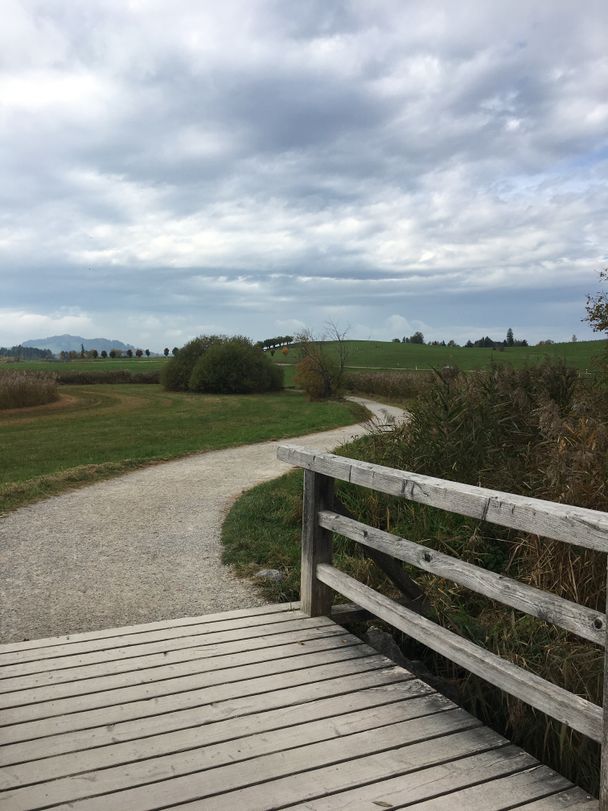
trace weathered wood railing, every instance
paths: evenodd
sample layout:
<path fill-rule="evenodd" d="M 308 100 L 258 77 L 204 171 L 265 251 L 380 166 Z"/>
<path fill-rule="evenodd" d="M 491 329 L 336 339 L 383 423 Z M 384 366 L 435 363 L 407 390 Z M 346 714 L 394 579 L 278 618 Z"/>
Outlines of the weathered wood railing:
<path fill-rule="evenodd" d="M 410 609 L 382 595 L 332 566 L 332 532 L 338 533 L 383 554 L 459 584 L 516 609 L 556 625 L 608 649 L 606 613 L 597 612 L 557 596 L 359 522 L 334 511 L 333 482 L 338 479 L 409 500 L 601 552 L 608 552 L 608 514 L 397 470 L 295 446 L 285 445 L 278 448 L 279 459 L 304 469 L 301 598 L 302 609 L 311 616 L 330 615 L 334 591 L 466 669 L 596 741 L 602 745 L 600 811 L 608 811 L 608 659 L 604 669 L 604 709 L 480 647 Z"/>

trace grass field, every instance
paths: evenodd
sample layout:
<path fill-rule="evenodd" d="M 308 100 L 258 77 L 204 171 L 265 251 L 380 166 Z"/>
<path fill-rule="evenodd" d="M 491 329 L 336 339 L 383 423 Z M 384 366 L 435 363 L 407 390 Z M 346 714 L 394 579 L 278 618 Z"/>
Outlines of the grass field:
<path fill-rule="evenodd" d="M 166 362 L 166 358 L 127 358 L 105 359 L 77 359 L 70 361 L 47 360 L 10 362 L 0 362 L 0 371 L 8 369 L 14 370 L 25 369 L 51 372 L 74 371 L 110 371 L 127 370 L 133 372 L 146 372 L 160 370 Z"/>
<path fill-rule="evenodd" d="M 61 401 L 45 406 L 0 413 L 0 512 L 84 482 L 108 477 L 151 462 L 173 458 L 194 452 L 299 435 L 354 423 L 362 414 L 353 404 L 332 402 L 311 403 L 295 392 L 242 396 L 202 396 L 162 391 L 158 384 L 60 387 Z"/>
<path fill-rule="evenodd" d="M 465 371 L 487 367 L 492 363 L 510 363 L 516 367 L 535 364 L 547 358 L 562 359 L 569 365 L 582 370 L 593 368 L 594 359 L 606 346 L 606 340 L 561 343 L 539 347 L 513 347 L 500 351 L 488 349 L 455 347 L 455 348 L 376 341 L 346 341 L 347 355 L 347 369 L 355 371 L 361 368 L 384 370 L 393 369 L 423 369 L 440 368 L 447 365 L 457 366 Z M 0 374 L 3 369 L 26 369 L 50 371 L 84 371 L 127 370 L 133 372 L 158 371 L 166 362 L 166 358 L 118 358 L 110 359 L 59 361 L 22 361 L 18 363 L 0 363 Z M 285 372 L 285 386 L 293 386 L 293 372 L 291 368 L 300 359 L 296 344 L 292 346 L 286 356 L 277 350 L 273 359 L 275 363 L 286 365 Z M 337 346 L 329 342 L 331 349 Z"/>
<path fill-rule="evenodd" d="M 447 347 L 374 341 L 346 341 L 347 359 L 347 368 L 354 370 L 358 368 L 379 369 L 423 369 L 440 368 L 447 365 L 456 366 L 465 371 L 488 367 L 492 362 L 509 363 L 516 367 L 536 364 L 547 358 L 562 359 L 569 365 L 582 370 L 593 367 L 594 358 L 606 347 L 606 341 L 582 341 L 574 343 L 560 343 L 538 347 L 517 347 L 507 348 L 503 351 L 479 348 Z M 275 353 L 274 360 L 279 363 L 296 364 L 299 358 L 296 344 L 286 356 L 279 352 Z M 337 344 L 329 342 L 329 346 L 335 351 Z"/>

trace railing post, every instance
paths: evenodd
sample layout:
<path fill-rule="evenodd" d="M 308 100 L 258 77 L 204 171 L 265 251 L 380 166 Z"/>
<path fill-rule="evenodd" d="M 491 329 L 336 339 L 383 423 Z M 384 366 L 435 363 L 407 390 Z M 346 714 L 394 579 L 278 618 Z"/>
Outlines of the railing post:
<path fill-rule="evenodd" d="M 329 616 L 331 609 L 333 592 L 329 587 L 319 581 L 316 576 L 316 568 L 318 563 L 331 563 L 332 555 L 331 532 L 319 526 L 318 517 L 319 511 L 333 508 L 334 479 L 309 470 L 304 470 L 303 516 L 302 527 L 301 558 L 301 610 L 310 616 Z"/>
<path fill-rule="evenodd" d="M 603 704 L 603 731 L 601 749 L 600 776 L 599 811 L 608 811 L 608 629 L 606 629 L 606 640 L 604 656 Z M 608 565 L 607 568 L 607 580 L 606 613 L 608 617 Z"/>

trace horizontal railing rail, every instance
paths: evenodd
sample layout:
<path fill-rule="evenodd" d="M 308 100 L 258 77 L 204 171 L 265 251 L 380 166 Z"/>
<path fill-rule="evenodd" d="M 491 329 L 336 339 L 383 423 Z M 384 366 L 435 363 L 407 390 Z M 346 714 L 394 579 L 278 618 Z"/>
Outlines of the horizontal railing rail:
<path fill-rule="evenodd" d="M 602 552 L 608 552 L 608 513 L 517 495 L 403 471 L 291 445 L 281 445 L 278 450 L 278 459 L 305 469 L 393 496 L 400 496 L 412 501 L 500 525 Z"/>
<path fill-rule="evenodd" d="M 602 744 L 600 811 L 608 811 L 608 714 L 601 707 L 550 682 L 439 625 L 417 611 L 400 604 L 357 581 L 332 565 L 332 532 L 360 543 L 375 553 L 400 561 L 458 584 L 522 612 L 548 622 L 606 648 L 607 615 L 388 532 L 373 528 L 337 511 L 333 493 L 336 479 L 433 507 L 604 553 L 608 552 L 608 513 L 492 490 L 385 467 L 292 445 L 281 445 L 278 450 L 279 459 L 304 469 L 301 600 L 303 610 L 312 616 L 330 614 L 334 591 L 474 674 Z M 605 668 L 604 708 L 608 706 L 608 668 Z"/>

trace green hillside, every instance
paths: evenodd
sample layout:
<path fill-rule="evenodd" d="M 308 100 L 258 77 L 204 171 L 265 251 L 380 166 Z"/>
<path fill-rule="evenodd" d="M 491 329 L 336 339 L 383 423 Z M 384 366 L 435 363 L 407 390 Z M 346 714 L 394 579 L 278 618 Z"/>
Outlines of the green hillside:
<path fill-rule="evenodd" d="M 439 368 L 447 365 L 456 366 L 466 371 L 486 367 L 493 362 L 498 363 L 507 362 L 515 367 L 536 364 L 547 358 L 562 359 L 569 365 L 582 370 L 592 368 L 594 359 L 606 347 L 607 341 L 596 340 L 553 344 L 544 346 L 514 347 L 506 348 L 502 351 L 483 348 L 448 347 L 373 341 L 345 341 L 348 368 L 387 369 L 424 369 Z M 291 364 L 297 363 L 299 356 L 296 345 L 292 345 L 287 356 L 277 351 L 274 357 L 275 362 Z M 327 346 L 335 352 L 338 345 L 334 342 L 328 342 Z"/>

